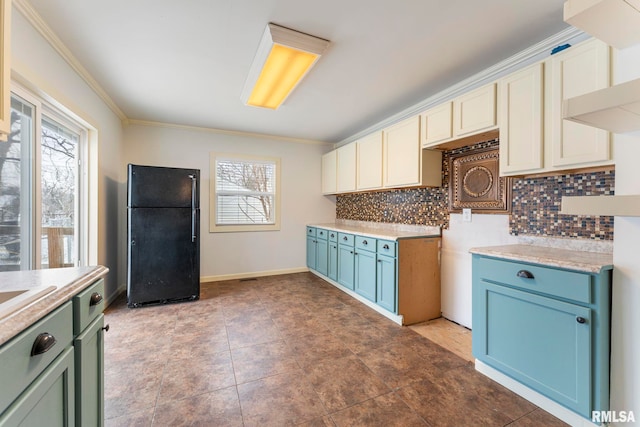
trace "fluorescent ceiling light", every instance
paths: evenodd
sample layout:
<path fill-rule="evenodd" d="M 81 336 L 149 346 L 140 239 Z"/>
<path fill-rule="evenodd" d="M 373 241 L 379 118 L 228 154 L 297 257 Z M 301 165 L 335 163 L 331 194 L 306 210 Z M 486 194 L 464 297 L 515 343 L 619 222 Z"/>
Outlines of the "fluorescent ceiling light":
<path fill-rule="evenodd" d="M 247 105 L 275 109 L 279 107 L 313 66 L 329 45 L 329 41 L 312 36 L 270 23 L 266 28 L 251 67 L 241 95 L 242 101 Z"/>

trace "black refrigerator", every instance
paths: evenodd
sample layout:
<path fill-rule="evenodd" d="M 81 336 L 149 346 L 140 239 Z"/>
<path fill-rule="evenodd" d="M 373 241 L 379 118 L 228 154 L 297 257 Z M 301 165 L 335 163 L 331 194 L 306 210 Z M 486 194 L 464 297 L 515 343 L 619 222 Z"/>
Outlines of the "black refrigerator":
<path fill-rule="evenodd" d="M 127 260 L 127 305 L 132 308 L 153 304 L 161 304 L 199 299 L 200 260 L 199 227 L 200 212 L 199 207 L 199 189 L 200 171 L 196 169 L 188 169 L 147 166 L 128 164 L 127 197 L 127 209 L 128 215 L 127 238 L 128 249 Z"/>

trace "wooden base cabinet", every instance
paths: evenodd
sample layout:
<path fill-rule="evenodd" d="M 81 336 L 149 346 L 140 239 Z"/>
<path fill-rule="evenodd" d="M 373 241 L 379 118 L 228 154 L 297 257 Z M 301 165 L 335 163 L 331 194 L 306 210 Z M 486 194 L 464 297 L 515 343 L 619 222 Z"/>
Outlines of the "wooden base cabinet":
<path fill-rule="evenodd" d="M 356 298 L 374 307 L 380 307 L 385 312 L 402 317 L 402 324 L 413 324 L 437 318 L 441 316 L 440 301 L 440 237 L 421 237 L 392 240 L 379 239 L 368 236 L 341 232 L 337 232 L 337 241 L 333 242 L 329 237 L 329 250 L 328 273 L 321 272 L 318 268 L 309 266 L 310 270 Z M 334 259 L 338 262 L 334 270 L 332 263 Z"/>
<path fill-rule="evenodd" d="M 591 274 L 487 257 L 473 254 L 473 354 L 479 360 L 584 417 L 590 419 L 592 411 L 606 411 L 609 407 L 609 354 L 611 270 L 597 274 Z"/>

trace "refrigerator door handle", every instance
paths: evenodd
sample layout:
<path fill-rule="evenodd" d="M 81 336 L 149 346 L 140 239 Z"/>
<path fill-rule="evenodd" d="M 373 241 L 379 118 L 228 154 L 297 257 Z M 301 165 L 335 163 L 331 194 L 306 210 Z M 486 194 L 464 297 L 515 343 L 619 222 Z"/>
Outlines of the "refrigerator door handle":
<path fill-rule="evenodd" d="M 194 174 L 190 174 L 189 177 L 191 180 L 191 207 L 192 211 L 191 226 L 191 238 L 192 242 L 196 242 L 196 201 L 197 179 Z"/>

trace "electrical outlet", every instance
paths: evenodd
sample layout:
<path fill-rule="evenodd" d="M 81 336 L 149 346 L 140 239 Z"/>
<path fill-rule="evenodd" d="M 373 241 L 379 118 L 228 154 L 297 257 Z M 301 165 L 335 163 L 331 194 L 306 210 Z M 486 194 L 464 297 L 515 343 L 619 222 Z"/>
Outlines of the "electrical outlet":
<path fill-rule="evenodd" d="M 472 220 L 472 213 L 470 208 L 466 208 L 462 210 L 462 221 L 465 222 L 471 222 Z"/>

